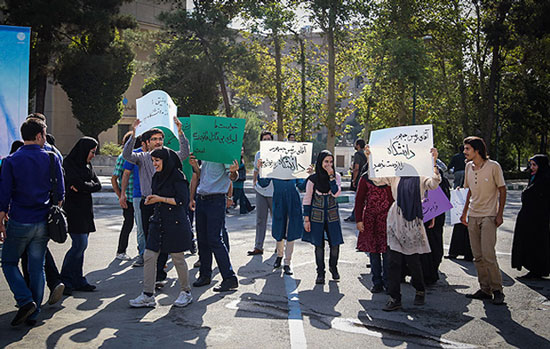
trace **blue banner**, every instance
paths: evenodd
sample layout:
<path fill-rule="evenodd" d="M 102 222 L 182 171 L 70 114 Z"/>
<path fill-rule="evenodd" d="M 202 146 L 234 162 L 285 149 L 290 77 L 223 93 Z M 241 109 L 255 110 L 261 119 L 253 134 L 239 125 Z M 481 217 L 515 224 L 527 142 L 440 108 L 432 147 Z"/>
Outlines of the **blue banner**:
<path fill-rule="evenodd" d="M 12 142 L 21 138 L 19 129 L 28 114 L 29 67 L 30 59 L 30 28 L 26 27 L 4 26 L 0 26 L 0 119 L 0 158 L 4 157 L 8 155 Z"/>

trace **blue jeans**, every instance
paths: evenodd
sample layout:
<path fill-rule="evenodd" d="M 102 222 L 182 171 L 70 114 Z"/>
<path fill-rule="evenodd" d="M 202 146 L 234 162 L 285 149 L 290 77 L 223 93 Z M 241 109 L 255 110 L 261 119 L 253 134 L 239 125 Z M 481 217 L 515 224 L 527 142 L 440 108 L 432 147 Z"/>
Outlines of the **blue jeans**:
<path fill-rule="evenodd" d="M 227 279 L 235 278 L 235 274 L 232 268 L 227 248 L 222 235 L 222 229 L 224 225 L 226 201 L 223 194 L 218 196 L 204 200 L 198 195 L 196 199 L 196 211 L 195 215 L 199 257 L 201 263 L 200 272 L 201 277 L 211 278 L 212 268 L 212 255 L 213 253 L 220 272 L 224 280 Z"/>
<path fill-rule="evenodd" d="M 49 238 L 46 227 L 46 222 L 27 224 L 19 223 L 11 219 L 7 223 L 6 232 L 7 236 L 2 249 L 2 269 L 7 282 L 17 302 L 20 307 L 33 301 L 36 303 L 37 309 L 30 319 L 34 319 L 38 315 L 44 294 L 45 278 L 44 266 L 46 249 Z M 26 248 L 28 256 L 29 287 L 27 285 L 23 276 L 20 271 L 18 266 L 20 258 Z"/>
<path fill-rule="evenodd" d="M 372 280 L 374 286 L 382 285 L 386 288 L 388 287 L 388 279 L 387 281 L 389 266 L 387 252 L 385 253 L 369 253 L 370 260 L 371 264 L 371 268 Z"/>
<path fill-rule="evenodd" d="M 138 254 L 143 257 L 146 241 L 142 223 L 142 218 L 140 205 L 141 197 L 134 197 L 133 200 L 134 211 L 134 215 L 137 231 L 137 236 Z"/>
<path fill-rule="evenodd" d="M 89 283 L 83 275 L 83 267 L 84 253 L 88 245 L 88 241 L 89 233 L 84 234 L 70 234 L 72 241 L 71 247 L 67 252 L 64 259 L 61 272 L 61 275 L 64 285 L 70 289 L 77 289 L 83 287 Z"/>

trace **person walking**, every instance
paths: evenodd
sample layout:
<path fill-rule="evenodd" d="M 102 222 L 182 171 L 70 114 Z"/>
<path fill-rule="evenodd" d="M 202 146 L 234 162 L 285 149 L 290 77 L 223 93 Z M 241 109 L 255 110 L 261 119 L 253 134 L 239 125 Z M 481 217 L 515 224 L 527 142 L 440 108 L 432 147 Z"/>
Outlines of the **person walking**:
<path fill-rule="evenodd" d="M 351 190 L 356 191 L 358 186 L 359 181 L 361 176 L 361 171 L 364 167 L 367 162 L 367 158 L 364 153 L 365 143 L 364 139 L 357 139 L 354 146 L 356 151 L 353 157 L 352 173 L 351 186 Z M 351 215 L 344 220 L 347 222 L 355 222 L 356 217 L 355 216 L 355 210 L 352 210 Z"/>
<path fill-rule="evenodd" d="M 316 284 L 325 284 L 325 240 L 328 241 L 330 251 L 329 258 L 329 267 L 333 280 L 338 281 L 340 277 L 337 267 L 339 255 L 339 248 L 343 241 L 338 205 L 336 198 L 340 195 L 341 189 L 341 176 L 335 171 L 334 164 L 334 158 L 331 152 L 327 150 L 323 150 L 318 156 L 316 160 L 315 173 L 309 176 L 306 181 L 306 191 L 303 201 L 304 230 L 302 240 L 309 242 L 315 246 L 315 256 L 317 271 Z"/>
<path fill-rule="evenodd" d="M 503 212 L 506 200 L 506 187 L 502 170 L 498 162 L 489 159 L 485 142 L 479 137 L 472 136 L 464 139 L 464 153 L 468 162 L 465 168 L 465 174 L 464 187 L 469 189 L 460 222 L 468 227 L 471 246 L 480 286 L 479 290 L 474 293 L 465 295 L 466 297 L 480 300 L 491 299 L 493 304 L 499 305 L 504 304 L 504 296 L 502 284 L 502 276 L 499 268 L 495 250 L 497 229 L 503 222 Z"/>
<path fill-rule="evenodd" d="M 268 218 L 270 213 L 273 214 L 273 184 L 271 183 L 265 188 L 261 186 L 258 181 L 259 173 L 259 169 L 257 165 L 260 158 L 260 151 L 258 151 L 255 156 L 254 163 L 253 186 L 256 192 L 255 202 L 256 204 L 256 227 L 255 244 L 253 249 L 246 253 L 250 256 L 259 255 L 263 254 L 263 247 L 265 239 Z M 273 135 L 268 131 L 263 130 L 260 135 L 260 141 L 273 141 Z"/>
<path fill-rule="evenodd" d="M 550 275 L 550 170 L 548 157 L 543 154 L 538 154 L 530 158 L 530 171 L 531 177 L 527 186 L 523 191 L 521 197 L 522 206 L 518 214 L 514 231 L 514 236 L 512 250 L 512 267 L 518 270 L 525 268 L 530 272 L 520 277 L 524 279 L 535 279 Z"/>
<path fill-rule="evenodd" d="M 373 293 L 379 293 L 388 289 L 388 276 L 389 264 L 387 250 L 387 217 L 389 209 L 394 200 L 393 199 L 390 186 L 385 185 L 377 186 L 369 179 L 368 170 L 365 170 L 360 179 L 356 193 L 355 202 L 355 208 L 356 225 L 359 232 L 357 243 L 357 250 L 369 253 L 371 268 L 372 281 L 373 285 L 370 290 Z"/>
<path fill-rule="evenodd" d="M 19 308 L 10 325 L 15 326 L 25 322 L 30 325 L 34 325 L 40 310 L 43 298 L 45 281 L 44 268 L 46 249 L 49 238 L 47 231 L 47 217 L 50 205 L 61 204 L 65 193 L 63 173 L 61 163 L 57 157 L 53 157 L 54 172 L 57 181 L 56 194 L 59 201 L 55 203 L 51 202 L 50 163 L 50 156 L 43 148 L 46 141 L 46 124 L 41 120 L 34 118 L 29 118 L 21 125 L 21 134 L 24 144 L 19 150 L 3 159 L 0 181 L 0 240 L 4 242 L 2 249 L 2 270 Z M 26 283 L 19 269 L 18 265 L 22 254 L 26 249 L 28 256 L 28 262 L 29 284 Z"/>
<path fill-rule="evenodd" d="M 199 278 L 193 283 L 193 287 L 201 287 L 211 284 L 212 264 L 212 254 L 214 255 L 218 268 L 223 279 L 219 286 L 214 288 L 214 292 L 225 292 L 238 288 L 238 280 L 232 267 L 227 247 L 221 232 L 225 221 L 226 197 L 231 181 L 237 180 L 239 163 L 235 159 L 231 166 L 207 161 L 202 161 L 200 168 L 194 157 L 191 157 L 190 163 L 198 177 L 198 186 L 192 185 L 191 190 L 190 209 L 195 211 L 196 227 L 200 265 Z"/>
<path fill-rule="evenodd" d="M 246 196 L 244 189 L 244 183 L 246 180 L 246 169 L 244 161 L 244 148 L 241 149 L 241 155 L 238 172 L 238 178 L 233 184 L 233 204 L 236 206 L 238 202 L 240 214 L 246 214 L 253 211 L 256 208 L 250 202 Z"/>
<path fill-rule="evenodd" d="M 132 200 L 133 194 L 133 173 L 128 178 L 128 184 L 125 188 L 123 195 L 121 191 L 122 179 L 124 171 L 124 165 L 125 161 L 121 153 L 117 159 L 113 174 L 111 177 L 111 183 L 115 193 L 119 199 L 119 203 L 123 211 L 123 222 L 119 236 L 118 246 L 117 248 L 116 259 L 123 261 L 131 260 L 131 258 L 126 252 L 128 245 L 128 240 L 134 224 L 134 208 Z M 123 144 L 125 144 L 132 132 L 128 132 L 123 138 Z"/>
<path fill-rule="evenodd" d="M 192 302 L 191 289 L 189 283 L 188 267 L 185 258 L 184 252 L 190 250 L 192 239 L 191 228 L 186 209 L 189 203 L 189 193 L 188 184 L 182 171 L 182 164 L 177 154 L 166 147 L 162 147 L 151 152 L 152 161 L 156 171 L 152 179 L 152 194 L 146 198 L 145 205 L 153 206 L 154 213 L 151 220 L 144 257 L 145 261 L 144 270 L 143 293 L 135 299 L 129 301 L 131 307 L 154 307 L 156 303 L 154 296 L 157 259 L 160 251 L 170 254 L 178 275 L 181 291 L 174 303 L 175 307 L 184 307 Z"/>
<path fill-rule="evenodd" d="M 95 155 L 98 144 L 96 140 L 90 137 L 82 137 L 75 145 L 65 159 L 63 165 L 65 172 L 66 199 L 63 206 L 67 216 L 68 232 L 72 241 L 71 248 L 66 252 L 61 271 L 61 276 L 65 286 L 64 295 L 71 295 L 73 291 L 93 292 L 97 287 L 90 284 L 83 275 L 84 255 L 88 245 L 89 232 L 96 232 L 94 221 L 92 193 L 101 190 L 101 184 L 93 169 L 91 161 Z"/>
<path fill-rule="evenodd" d="M 434 172 L 432 177 L 394 177 L 370 178 L 375 185 L 387 185 L 391 187 L 392 195 L 395 200 L 388 211 L 387 224 L 387 229 L 390 264 L 389 268 L 388 287 L 389 299 L 383 311 L 393 311 L 402 308 L 400 288 L 401 276 L 403 261 L 405 261 L 412 276 L 411 283 L 416 290 L 414 305 L 421 305 L 425 304 L 425 287 L 420 258 L 420 254 L 431 252 L 423 221 L 422 199 L 426 191 L 436 189 L 441 179 L 436 163 L 438 154 L 437 149 L 431 148 Z M 368 157 L 371 151 L 367 145 L 365 152 Z"/>

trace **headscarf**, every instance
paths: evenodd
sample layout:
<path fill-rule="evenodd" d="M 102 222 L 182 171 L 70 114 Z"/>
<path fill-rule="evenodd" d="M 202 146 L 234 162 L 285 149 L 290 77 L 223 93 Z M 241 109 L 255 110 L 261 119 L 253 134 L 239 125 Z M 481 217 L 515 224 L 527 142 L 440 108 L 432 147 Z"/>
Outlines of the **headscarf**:
<path fill-rule="evenodd" d="M 322 166 L 324 160 L 328 155 L 334 158 L 332 153 L 328 150 L 324 150 L 320 152 L 317 158 L 315 166 L 315 173 L 308 178 L 314 185 L 314 189 L 322 193 L 328 193 L 330 190 L 330 179 L 327 171 Z M 333 164 L 333 173 L 335 173 L 334 162 Z"/>
<path fill-rule="evenodd" d="M 528 160 L 536 162 L 535 163 L 538 165 L 538 169 L 534 177 L 530 182 L 529 185 L 533 184 L 538 181 L 549 176 L 550 176 L 550 169 L 548 156 L 544 154 L 537 154 L 532 157 Z"/>
<path fill-rule="evenodd" d="M 423 218 L 423 214 L 422 203 L 420 195 L 420 177 L 401 177 L 399 181 L 397 192 L 397 205 L 401 210 L 404 217 L 407 221 L 412 221 L 417 218 Z"/>
<path fill-rule="evenodd" d="M 152 180 L 152 193 L 157 195 L 173 197 L 174 193 L 173 188 L 169 184 L 178 181 L 184 181 L 185 177 L 182 171 L 182 164 L 176 152 L 166 147 L 162 147 L 154 150 L 150 153 L 152 157 L 163 159 L 162 171 L 154 173 Z"/>
<path fill-rule="evenodd" d="M 76 171 L 80 177 L 86 180 L 93 177 L 93 173 L 92 164 L 87 162 L 87 160 L 89 153 L 93 148 L 97 147 L 98 143 L 94 138 L 88 137 L 85 136 L 79 139 L 72 149 L 63 162 L 63 166 L 66 170 L 69 168 Z"/>

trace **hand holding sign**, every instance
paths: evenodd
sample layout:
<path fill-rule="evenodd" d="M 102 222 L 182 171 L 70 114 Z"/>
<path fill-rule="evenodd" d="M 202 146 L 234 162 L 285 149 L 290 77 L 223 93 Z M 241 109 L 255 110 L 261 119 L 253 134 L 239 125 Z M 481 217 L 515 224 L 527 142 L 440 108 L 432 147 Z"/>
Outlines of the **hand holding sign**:
<path fill-rule="evenodd" d="M 171 131 L 176 135 L 179 133 L 174 120 L 177 114 L 177 107 L 171 98 L 166 92 L 160 90 L 156 90 L 148 93 L 144 96 L 136 100 L 136 107 L 137 117 L 141 122 L 135 126 L 135 135 L 139 135 L 152 128 L 159 127 L 163 127 Z"/>
<path fill-rule="evenodd" d="M 258 167 L 260 170 L 260 176 L 264 178 L 288 179 L 303 178 L 308 178 L 308 167 L 310 166 L 312 157 L 312 143 L 287 142 L 269 141 L 262 141 L 260 145 L 261 163 L 258 161 Z"/>

